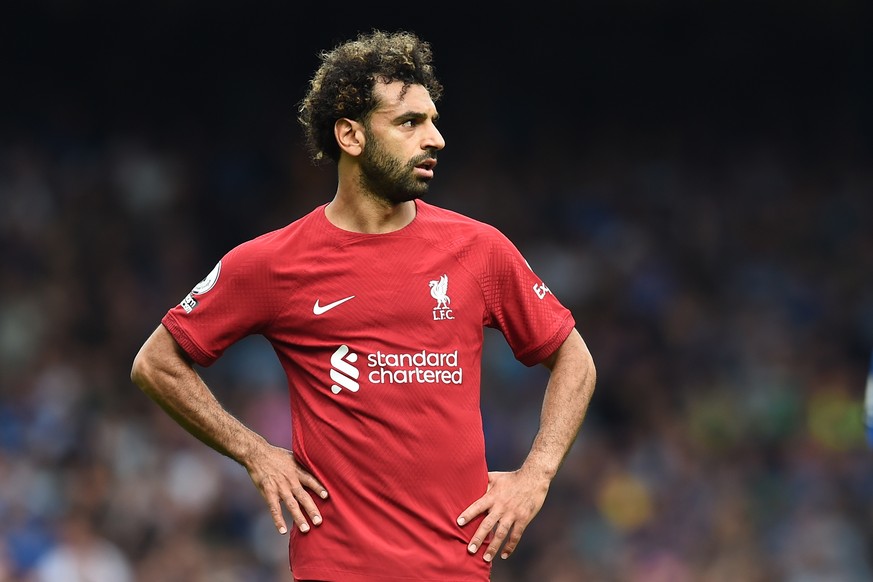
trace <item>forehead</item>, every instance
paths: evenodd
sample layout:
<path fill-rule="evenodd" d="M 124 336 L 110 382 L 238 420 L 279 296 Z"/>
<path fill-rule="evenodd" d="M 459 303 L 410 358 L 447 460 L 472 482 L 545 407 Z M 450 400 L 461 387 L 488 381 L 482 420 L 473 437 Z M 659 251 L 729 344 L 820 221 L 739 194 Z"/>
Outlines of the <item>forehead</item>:
<path fill-rule="evenodd" d="M 383 114 L 394 115 L 406 112 L 426 113 L 432 115 L 436 114 L 436 108 L 426 88 L 418 84 L 409 85 L 404 92 L 404 84 L 400 80 L 387 83 L 377 82 L 374 91 L 378 99 L 378 104 L 374 112 L 376 114 Z"/>

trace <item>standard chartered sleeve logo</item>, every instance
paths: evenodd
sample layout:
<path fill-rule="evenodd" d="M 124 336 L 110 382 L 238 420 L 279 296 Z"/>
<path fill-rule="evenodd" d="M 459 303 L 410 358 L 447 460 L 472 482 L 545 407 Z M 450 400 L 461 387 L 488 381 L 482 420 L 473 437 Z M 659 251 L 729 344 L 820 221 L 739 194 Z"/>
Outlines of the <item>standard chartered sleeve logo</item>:
<path fill-rule="evenodd" d="M 423 350 L 418 352 L 406 353 L 385 353 L 380 351 L 366 356 L 365 361 L 368 369 L 366 379 L 372 384 L 463 384 L 463 369 L 459 363 L 458 351 L 444 352 L 432 352 Z M 354 393 L 359 391 L 360 370 L 354 365 L 359 359 L 357 354 L 351 351 L 347 345 L 341 345 L 331 356 L 330 378 L 334 383 L 330 390 L 335 394 L 339 394 L 344 388 Z"/>
<path fill-rule="evenodd" d="M 330 378 L 336 383 L 331 386 L 331 391 L 335 394 L 339 394 L 343 387 L 352 392 L 357 392 L 360 387 L 357 381 L 360 371 L 351 364 L 357 361 L 357 354 L 351 353 L 347 345 L 341 345 L 334 353 L 331 357 L 331 363 Z"/>

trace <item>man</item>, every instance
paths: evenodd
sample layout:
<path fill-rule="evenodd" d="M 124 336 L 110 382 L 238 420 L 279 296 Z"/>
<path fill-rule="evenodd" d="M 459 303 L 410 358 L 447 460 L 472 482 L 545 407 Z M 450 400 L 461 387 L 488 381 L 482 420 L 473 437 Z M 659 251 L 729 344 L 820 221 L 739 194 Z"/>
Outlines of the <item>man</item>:
<path fill-rule="evenodd" d="M 492 558 L 512 554 L 527 526 L 543 505 L 550 483 L 575 439 L 595 386 L 594 364 L 572 318 L 508 240 L 494 228 L 423 202 L 445 141 L 435 125 L 441 86 L 434 75 L 430 46 L 412 34 L 375 31 L 326 51 L 300 108 L 300 119 L 315 160 L 330 159 L 338 165 L 338 186 L 333 200 L 289 225 L 232 249 L 178 306 L 170 310 L 136 356 L 132 380 L 194 436 L 243 465 L 264 498 L 280 534 L 289 531 L 282 507 L 291 515 L 290 560 L 295 580 L 382 581 L 488 581 Z M 538 432 L 526 460 L 516 472 L 487 472 L 479 399 L 483 325 L 500 329 L 520 362 L 550 369 Z M 250 334 L 261 334 L 271 342 L 288 377 L 292 422 L 291 451 L 268 443 L 222 408 L 192 366 L 212 364 L 228 346 Z"/>

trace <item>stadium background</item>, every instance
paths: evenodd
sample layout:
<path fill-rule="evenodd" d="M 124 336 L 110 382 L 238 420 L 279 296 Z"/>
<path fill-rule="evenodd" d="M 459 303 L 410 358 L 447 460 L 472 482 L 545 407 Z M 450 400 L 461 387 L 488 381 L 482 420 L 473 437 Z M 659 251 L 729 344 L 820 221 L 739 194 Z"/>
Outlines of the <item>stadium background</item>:
<path fill-rule="evenodd" d="M 139 3 L 38 1 L 5 3 L 0 26 L 0 249 L 0 580 L 39 580 L 40 566 L 76 540 L 103 539 L 118 551 L 113 561 L 142 580 L 287 580 L 286 552 L 245 472 L 178 429 L 128 381 L 129 366 L 137 349 L 168 307 L 180 300 L 230 246 L 288 222 L 332 196 L 334 170 L 311 167 L 302 149 L 294 112 L 322 48 L 369 28 L 410 28 L 432 42 L 446 93 L 440 105 L 446 147 L 429 199 L 496 225 L 512 238 L 558 297 L 572 308 L 598 365 L 599 383 L 585 428 L 516 556 L 495 566 L 494 582 L 865 580 L 873 579 L 873 464 L 863 436 L 861 402 L 873 336 L 873 42 L 870 5 L 860 0 L 788 2 L 595 1 L 573 6 L 374 6 L 166 1 Z M 518 465 L 534 433 L 544 375 L 516 364 L 500 339 L 488 334 L 482 395 L 491 466 L 505 470 Z M 253 337 L 204 374 L 229 408 L 277 443 L 288 439 L 283 378 L 264 343 Z"/>

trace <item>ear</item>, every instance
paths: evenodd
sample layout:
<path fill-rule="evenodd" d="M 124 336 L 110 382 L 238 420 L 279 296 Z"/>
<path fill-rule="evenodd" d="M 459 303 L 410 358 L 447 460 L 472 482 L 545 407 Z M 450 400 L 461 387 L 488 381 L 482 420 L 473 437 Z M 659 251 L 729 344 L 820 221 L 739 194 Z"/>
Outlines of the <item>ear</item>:
<path fill-rule="evenodd" d="M 359 122 L 346 118 L 341 118 L 335 122 L 334 129 L 335 138 L 341 150 L 351 156 L 356 157 L 361 154 L 365 141 L 363 127 Z"/>

